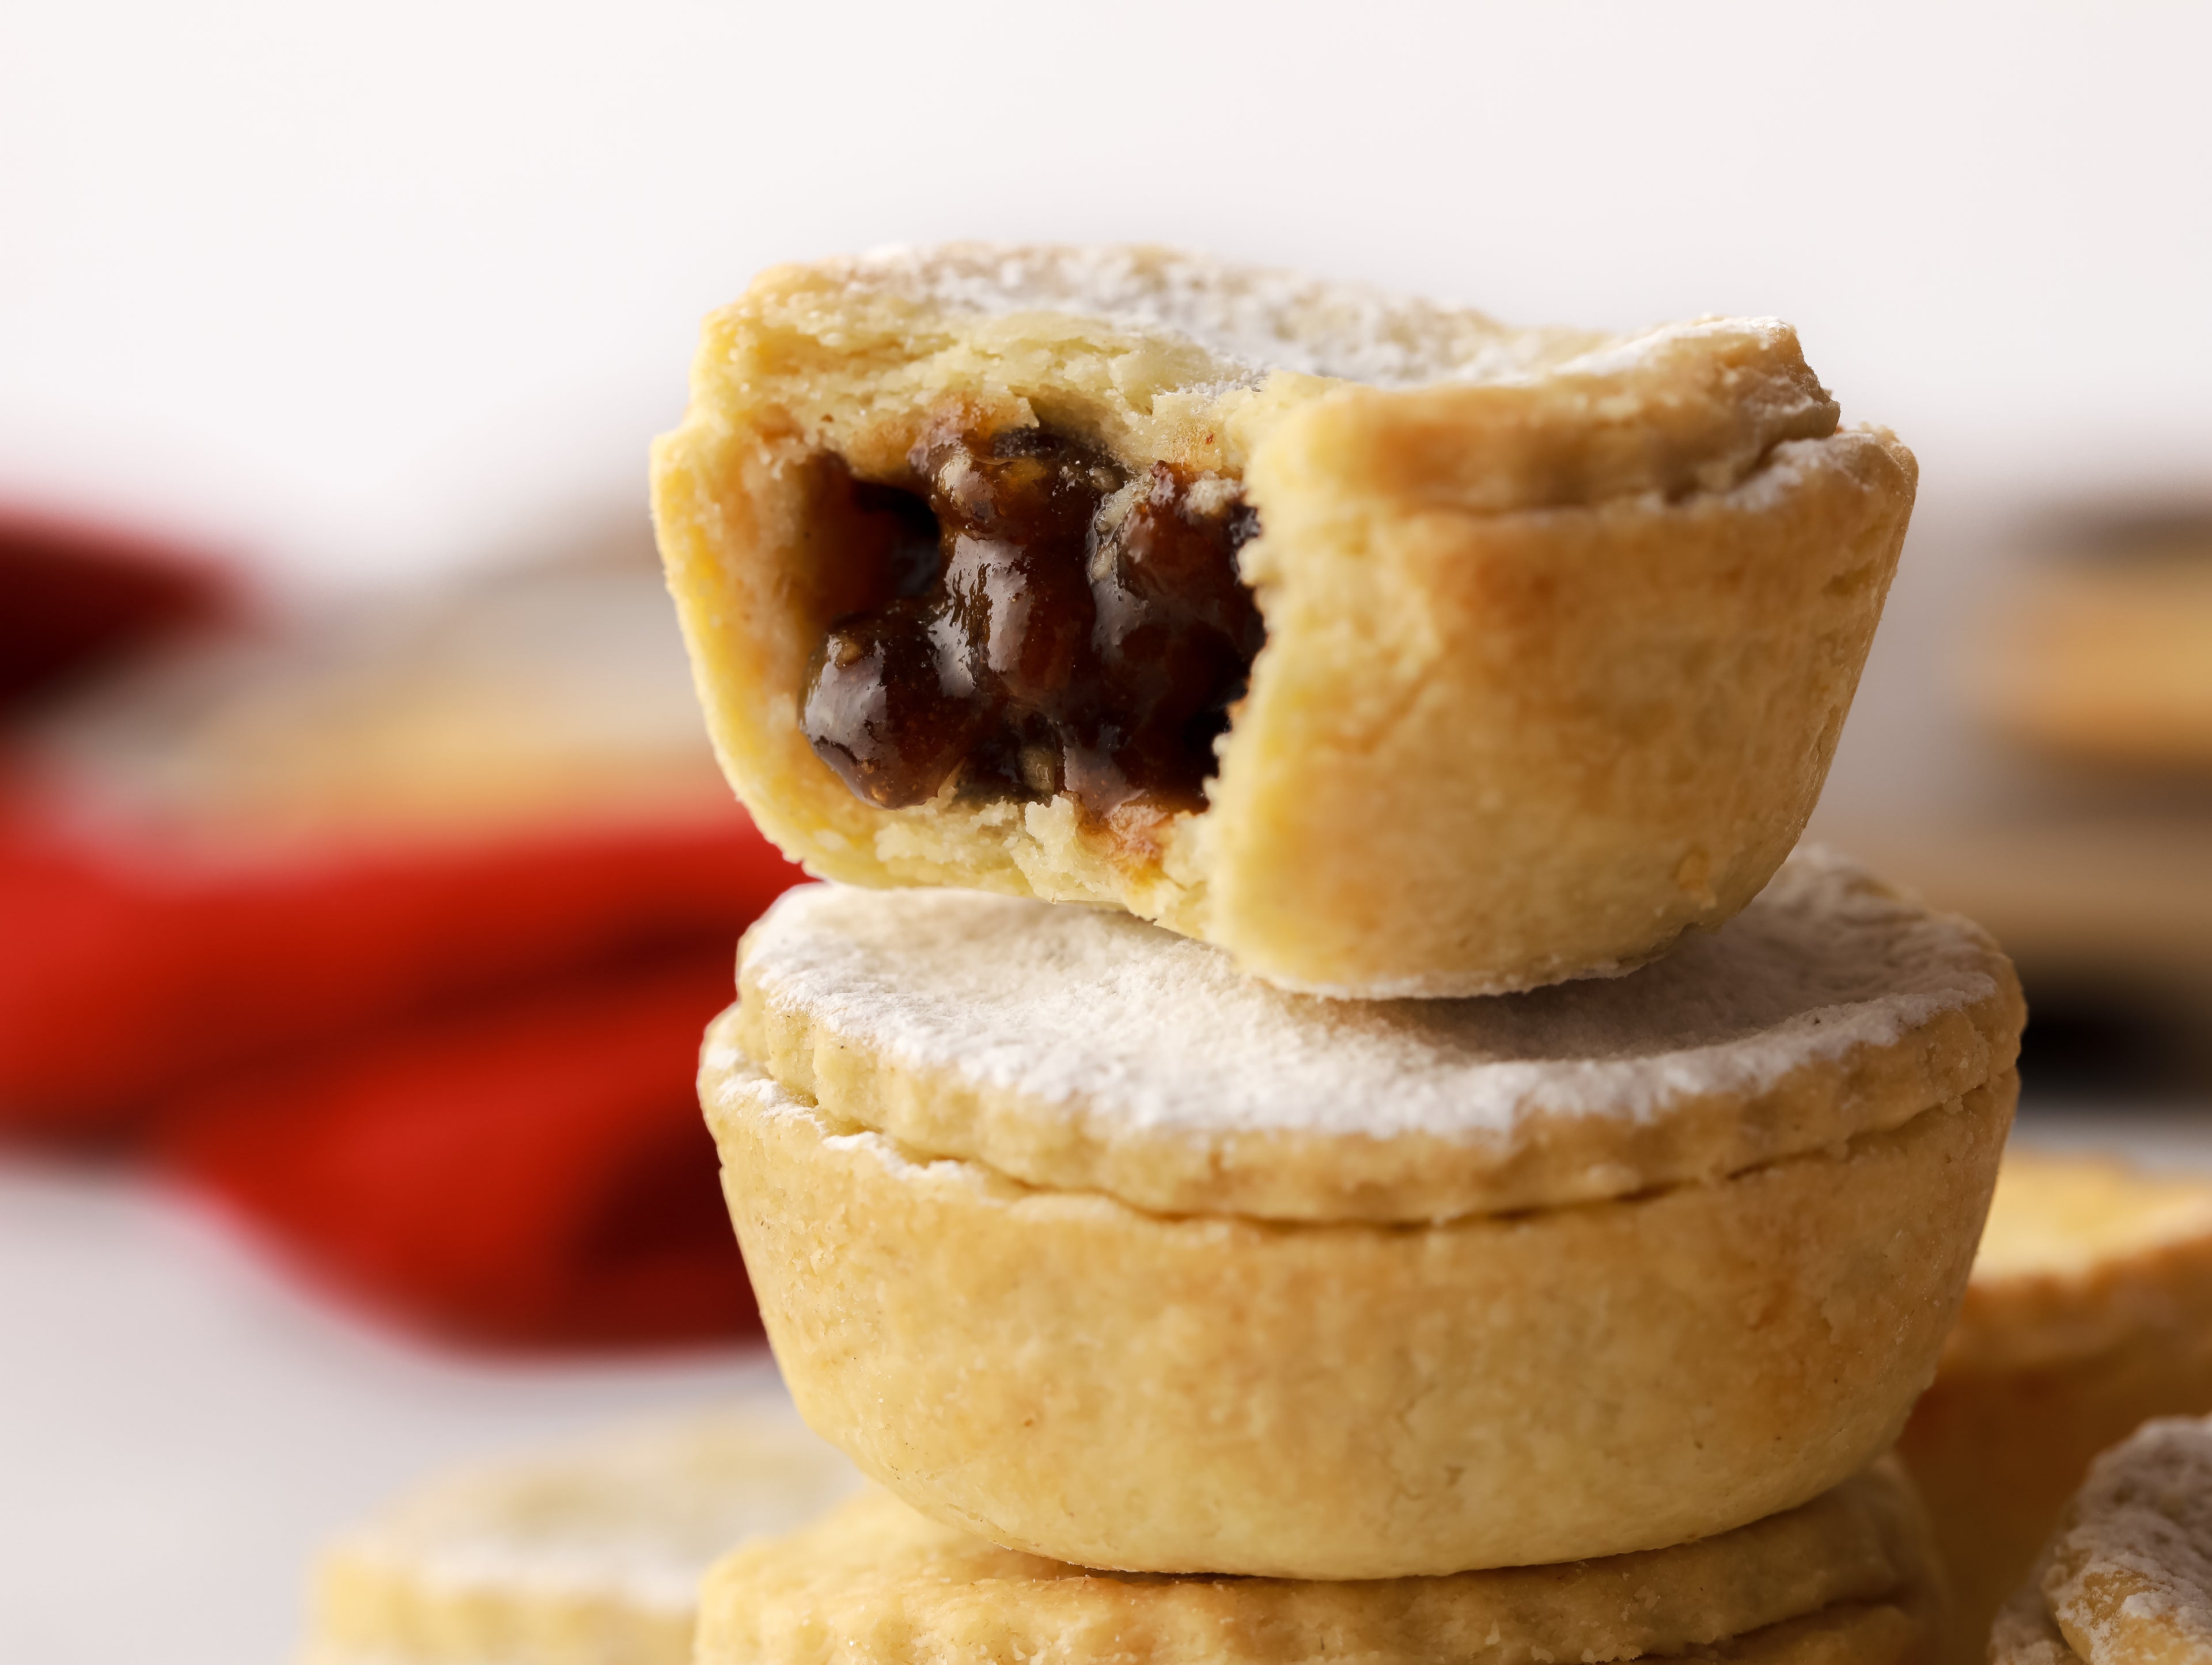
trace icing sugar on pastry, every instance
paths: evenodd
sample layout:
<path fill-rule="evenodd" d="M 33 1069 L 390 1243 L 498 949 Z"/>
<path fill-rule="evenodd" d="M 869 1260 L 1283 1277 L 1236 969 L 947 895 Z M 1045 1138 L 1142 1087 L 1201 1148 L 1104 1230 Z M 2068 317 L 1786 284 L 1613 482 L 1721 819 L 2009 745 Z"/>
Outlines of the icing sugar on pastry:
<path fill-rule="evenodd" d="M 1358 1004 L 1291 994 L 1241 975 L 1222 951 L 1109 912 L 1053 907 L 972 892 L 811 888 L 790 893 L 748 934 L 739 953 L 739 1001 L 715 1032 L 834 1123 L 884 1133 L 916 1154 L 974 1160 L 1026 1185 L 1105 1193 L 1142 1210 L 1287 1220 L 1435 1221 L 1626 1195 L 1656 1186 L 1714 1180 L 1795 1154 L 1835 1149 L 2008 1079 L 2022 1013 L 2016 979 L 1998 949 L 1969 922 L 1927 914 L 1836 857 L 1801 853 L 1738 920 L 1640 971 L 1508 997 Z"/>
<path fill-rule="evenodd" d="M 1650 1118 L 1689 1095 L 1756 1091 L 1807 1063 L 1892 1043 L 1912 1027 L 1998 994 L 1995 953 L 1985 935 L 1963 921 L 1929 915 L 1881 890 L 1840 859 L 1814 853 L 1797 856 L 1738 920 L 1627 976 L 1476 1000 L 1348 1003 L 1287 994 L 1237 974 L 1224 953 L 1117 914 L 944 890 L 872 893 L 815 886 L 787 895 L 746 940 L 744 970 L 750 991 L 907 1065 L 940 1070 L 1136 1127 L 1299 1130 L 1382 1137 L 1405 1132 L 1460 1134 L 1504 1132 L 1527 1109 Z"/>
<path fill-rule="evenodd" d="M 621 1659 L 634 1665 L 672 1665 L 689 1660 L 700 1575 L 716 1556 L 763 1534 L 788 1530 L 852 1493 L 860 1478 L 842 1455 L 807 1431 L 780 1393 L 756 1393 L 716 1406 L 590 1435 L 555 1449 L 437 1478 L 349 1530 L 318 1559 L 304 1660 L 310 1665 L 400 1665 L 413 1660 Z"/>
<path fill-rule="evenodd" d="M 2098 1461 L 2054 1539 L 2039 1582 L 2051 1615 L 2077 1655 L 2093 1665 L 2212 1657 L 2212 1423 L 2185 1418 L 2153 1421 Z"/>
<path fill-rule="evenodd" d="M 1170 250 L 1123 246 L 999 246 L 971 243 L 922 249 L 898 246 L 878 249 L 839 264 L 857 281 L 897 287 L 946 308 L 990 314 L 1042 309 L 1079 313 L 1127 328 L 1180 334 L 1246 373 L 1238 381 L 1276 369 L 1391 387 L 1445 380 L 1499 380 L 1546 368 L 1618 340 L 1602 332 L 1563 328 L 1514 329 L 1476 312 L 1284 270 L 1241 266 Z"/>

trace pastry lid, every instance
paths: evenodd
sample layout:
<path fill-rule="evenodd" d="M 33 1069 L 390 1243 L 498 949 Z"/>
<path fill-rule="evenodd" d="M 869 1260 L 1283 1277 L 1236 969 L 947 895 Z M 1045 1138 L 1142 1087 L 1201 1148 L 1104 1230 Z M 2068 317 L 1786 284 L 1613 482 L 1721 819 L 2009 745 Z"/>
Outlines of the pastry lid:
<path fill-rule="evenodd" d="M 1889 1127 L 1990 1082 L 2011 1068 L 2024 1012 L 2009 963 L 1978 927 L 1922 909 L 1838 856 L 1802 851 L 1738 918 L 1632 974 L 1486 999 L 1350 1002 L 1291 994 L 1238 975 L 1222 951 L 1111 912 L 958 891 L 811 886 L 787 893 L 748 934 L 740 951 L 741 1005 L 707 1052 L 708 1073 L 735 1067 L 735 1049 L 836 1119 L 887 1134 L 923 1153 L 975 1159 L 1030 1185 L 1105 1191 L 1141 1209 L 1296 1219 L 1427 1220 L 1616 1196 L 1659 1185 L 1705 1180 Z"/>

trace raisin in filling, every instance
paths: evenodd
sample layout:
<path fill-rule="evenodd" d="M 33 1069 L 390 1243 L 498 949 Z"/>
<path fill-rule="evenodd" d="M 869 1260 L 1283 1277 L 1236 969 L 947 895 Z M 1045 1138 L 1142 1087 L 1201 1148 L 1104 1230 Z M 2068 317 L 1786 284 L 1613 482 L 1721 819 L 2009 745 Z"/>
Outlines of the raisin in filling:
<path fill-rule="evenodd" d="M 1065 791 L 1094 817 L 1139 798 L 1164 809 L 1197 809 L 1230 706 L 1243 694 L 1264 626 L 1237 568 L 1237 551 L 1259 528 L 1230 482 L 1157 464 L 1136 481 L 1106 456 L 1043 428 L 925 440 L 908 459 L 920 490 L 853 481 L 847 524 L 882 571 L 880 600 L 835 623 L 816 655 L 805 692 L 803 726 L 815 750 L 863 800 L 890 809 L 927 802 L 953 781 L 963 795 L 1043 799 Z"/>

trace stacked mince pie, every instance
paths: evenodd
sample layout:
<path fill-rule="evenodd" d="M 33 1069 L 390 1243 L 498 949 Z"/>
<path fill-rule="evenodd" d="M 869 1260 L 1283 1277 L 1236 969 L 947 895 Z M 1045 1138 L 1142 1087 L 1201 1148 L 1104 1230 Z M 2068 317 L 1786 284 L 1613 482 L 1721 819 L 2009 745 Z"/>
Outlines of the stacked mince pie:
<path fill-rule="evenodd" d="M 1940 1583 L 1910 1482 L 1883 1456 L 1929 1376 L 1960 1298 L 2012 1113 L 2021 1002 L 2008 963 L 1974 926 L 1927 912 L 1838 856 L 1792 850 L 1823 781 L 1905 533 L 1915 465 L 1887 431 L 1846 428 L 1783 324 L 1711 319 L 1627 337 L 1505 328 L 1479 314 L 1147 249 L 953 247 L 775 269 L 708 325 L 685 421 L 655 453 L 659 533 L 722 763 L 762 829 L 828 884 L 787 894 L 741 945 L 738 1001 L 708 1033 L 701 1090 L 770 1339 L 799 1409 L 884 1488 L 793 1537 L 733 1553 L 702 1593 L 701 1660 L 1699 1658 L 1855 1662 L 1926 1658 L 1941 1631 Z"/>

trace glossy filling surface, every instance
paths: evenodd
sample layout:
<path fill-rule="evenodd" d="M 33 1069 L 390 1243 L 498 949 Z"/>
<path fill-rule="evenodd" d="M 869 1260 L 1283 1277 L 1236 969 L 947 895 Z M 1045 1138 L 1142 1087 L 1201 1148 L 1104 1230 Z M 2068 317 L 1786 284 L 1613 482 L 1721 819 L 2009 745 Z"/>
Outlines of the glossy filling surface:
<path fill-rule="evenodd" d="M 815 751 L 865 801 L 890 809 L 922 804 L 950 787 L 960 795 L 1046 799 L 1065 791 L 1096 818 L 1137 800 L 1163 810 L 1197 810 L 1231 705 L 1243 694 L 1264 627 L 1237 571 L 1237 552 L 1259 529 L 1232 481 L 1158 465 L 1134 477 L 1104 454 L 1046 428 L 928 436 L 909 453 L 910 483 L 896 485 L 839 477 L 823 524 L 827 558 L 864 563 L 875 576 L 876 599 L 833 623 L 814 655 L 805 690 L 802 725 Z"/>

